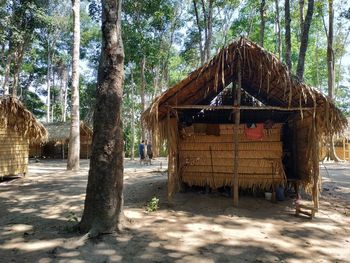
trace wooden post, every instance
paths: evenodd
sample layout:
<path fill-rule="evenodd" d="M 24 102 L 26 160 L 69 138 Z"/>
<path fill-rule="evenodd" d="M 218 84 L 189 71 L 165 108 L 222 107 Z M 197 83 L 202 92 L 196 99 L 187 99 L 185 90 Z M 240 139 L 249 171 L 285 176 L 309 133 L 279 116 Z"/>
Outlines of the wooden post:
<path fill-rule="evenodd" d="M 234 140 L 234 165 L 233 186 L 233 204 L 236 208 L 238 206 L 239 192 L 238 178 L 239 174 L 238 175 L 239 155 L 238 142 L 240 118 L 240 109 L 236 109 L 235 111 L 234 109 L 235 122 L 233 138 Z M 237 66 L 237 81 L 235 91 L 234 102 L 234 106 L 240 106 L 241 98 L 241 63 L 240 59 L 238 59 Z"/>
<path fill-rule="evenodd" d="M 168 156 L 168 196 L 168 203 L 171 204 L 172 204 L 172 174 L 173 158 L 171 150 L 171 146 L 169 137 L 170 135 L 170 111 L 168 107 L 167 112 L 167 138 Z"/>
<path fill-rule="evenodd" d="M 63 139 L 62 144 L 62 157 L 64 161 L 65 155 L 65 142 Z"/>
<path fill-rule="evenodd" d="M 317 131 L 316 120 L 314 117 L 313 121 L 313 125 L 312 129 L 313 133 L 313 146 L 314 144 L 313 151 L 313 173 L 314 179 L 312 192 L 313 194 L 313 199 L 315 211 L 318 211 L 319 205 L 319 191 L 318 187 L 319 177 L 319 144 Z"/>
<path fill-rule="evenodd" d="M 346 160 L 347 159 L 346 156 L 346 148 L 345 139 L 345 135 L 343 138 L 343 159 Z"/>

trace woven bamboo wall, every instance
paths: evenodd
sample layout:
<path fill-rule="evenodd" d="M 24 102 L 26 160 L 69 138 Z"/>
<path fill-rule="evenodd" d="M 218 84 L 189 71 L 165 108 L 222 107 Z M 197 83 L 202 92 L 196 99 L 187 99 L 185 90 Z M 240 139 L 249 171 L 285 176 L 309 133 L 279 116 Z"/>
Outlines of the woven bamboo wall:
<path fill-rule="evenodd" d="M 342 146 L 336 146 L 335 149 L 336 154 L 339 158 L 343 160 L 350 161 L 350 144 L 348 143 L 346 143 Z"/>
<path fill-rule="evenodd" d="M 0 177 L 11 175 L 23 174 L 27 173 L 28 163 L 29 144 L 29 140 L 21 136 L 13 131 L 9 131 L 1 127 L 0 128 L 0 146 L 1 144 L 0 153 Z"/>
<path fill-rule="evenodd" d="M 296 140 L 297 148 L 296 160 L 297 160 L 296 164 L 297 168 L 297 175 L 303 182 L 308 182 L 312 176 L 313 167 L 312 156 L 312 147 L 314 147 L 312 144 L 313 139 L 312 126 L 312 117 L 308 118 L 305 118 L 296 122 L 297 136 Z"/>
<path fill-rule="evenodd" d="M 194 185 L 203 186 L 208 185 L 213 188 L 225 186 L 232 186 L 234 165 L 234 150 L 233 137 L 234 125 L 227 124 L 223 125 L 218 125 L 217 135 L 207 135 L 206 124 L 196 124 L 191 127 L 186 128 L 181 137 L 179 144 L 180 170 L 182 181 L 190 185 Z M 264 135 L 262 139 L 258 140 L 252 140 L 245 137 L 244 130 L 244 125 L 240 125 L 239 131 L 239 165 L 238 169 L 239 177 L 239 186 L 242 188 L 249 188 L 258 187 L 264 189 L 270 188 L 272 184 L 282 184 L 285 180 L 285 175 L 282 164 L 282 156 L 283 152 L 281 138 L 281 129 L 282 125 L 277 124 L 271 129 L 264 129 Z"/>

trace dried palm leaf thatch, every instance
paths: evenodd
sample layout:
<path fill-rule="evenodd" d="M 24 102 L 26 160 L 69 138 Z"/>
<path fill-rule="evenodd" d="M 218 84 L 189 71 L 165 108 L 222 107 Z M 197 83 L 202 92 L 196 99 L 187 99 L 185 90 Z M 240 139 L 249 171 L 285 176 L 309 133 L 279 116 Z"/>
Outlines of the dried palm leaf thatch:
<path fill-rule="evenodd" d="M 315 89 L 308 86 L 290 73 L 285 65 L 274 55 L 258 45 L 244 38 L 241 38 L 222 48 L 211 60 L 201 67 L 192 72 L 188 77 L 158 96 L 146 111 L 142 114 L 142 118 L 147 127 L 155 133 L 160 132 L 160 140 L 165 139 L 164 127 L 167 114 L 171 106 L 200 104 L 203 101 L 210 101 L 232 81 L 237 74 L 237 64 L 238 58 L 241 62 L 242 68 L 242 88 L 248 93 L 266 105 L 282 107 L 286 108 L 291 107 L 300 107 L 300 114 L 301 118 L 311 116 L 317 118 L 317 130 L 320 136 L 323 135 L 327 136 L 330 134 L 341 133 L 347 125 L 347 120 L 341 112 L 335 105 L 333 101 Z M 302 112 L 303 107 L 314 108 L 313 112 Z"/>
<path fill-rule="evenodd" d="M 7 96 L 2 96 L 0 99 L 0 126 L 5 129 L 12 131 L 17 134 L 26 138 L 28 138 L 31 143 L 41 143 L 47 141 L 47 132 L 43 125 L 38 121 L 36 119 L 32 113 L 25 108 L 19 100 L 13 97 Z"/>

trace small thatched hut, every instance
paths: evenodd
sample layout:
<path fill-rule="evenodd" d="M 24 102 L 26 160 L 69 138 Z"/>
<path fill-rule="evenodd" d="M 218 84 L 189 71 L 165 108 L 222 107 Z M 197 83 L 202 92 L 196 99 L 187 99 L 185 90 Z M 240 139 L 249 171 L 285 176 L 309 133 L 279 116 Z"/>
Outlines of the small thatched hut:
<path fill-rule="evenodd" d="M 0 177 L 6 176 L 23 174 L 24 175 L 27 173 L 28 165 L 29 143 L 40 143 L 46 140 L 47 136 L 47 132 L 43 125 L 35 119 L 32 113 L 27 110 L 15 97 L 3 96 L 0 99 L 0 146 L 1 144 L 0 153 Z"/>
<path fill-rule="evenodd" d="M 63 159 L 67 158 L 68 152 L 70 132 L 70 122 L 56 122 L 54 123 L 43 123 L 48 132 L 48 141 L 42 145 L 38 144 L 34 144 L 30 145 L 30 157 L 43 157 L 48 158 Z M 80 122 L 80 158 L 84 159 L 88 159 L 91 155 L 92 129 L 87 126 L 84 122 Z"/>
<path fill-rule="evenodd" d="M 216 188 L 224 186 L 233 187 L 235 205 L 238 203 L 238 188 L 248 188 L 273 189 L 278 184 L 283 184 L 288 180 L 294 180 L 312 196 L 316 209 L 318 205 L 318 197 L 320 184 L 318 148 L 320 139 L 333 133 L 341 133 L 347 124 L 347 120 L 333 102 L 316 90 L 308 86 L 290 74 L 285 65 L 276 57 L 251 41 L 242 38 L 221 49 L 213 59 L 193 72 L 186 78 L 157 97 L 147 110 L 143 113 L 142 118 L 153 134 L 153 143 L 155 147 L 165 140 L 168 144 L 168 195 L 170 199 L 174 192 L 178 191 L 182 183 Z"/>
<path fill-rule="evenodd" d="M 350 127 L 348 127 L 345 131 L 335 142 L 335 148 L 336 154 L 340 159 L 345 160 L 350 162 Z M 347 118 L 348 123 L 350 123 L 350 118 Z"/>

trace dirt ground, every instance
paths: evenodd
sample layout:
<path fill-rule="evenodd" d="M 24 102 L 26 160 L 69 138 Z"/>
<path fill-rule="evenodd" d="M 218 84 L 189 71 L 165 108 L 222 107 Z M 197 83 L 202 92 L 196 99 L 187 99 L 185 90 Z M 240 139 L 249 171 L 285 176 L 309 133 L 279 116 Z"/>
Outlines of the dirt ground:
<path fill-rule="evenodd" d="M 173 207 L 168 205 L 166 199 L 166 159 L 159 159 L 151 166 L 140 166 L 137 161 L 125 161 L 125 214 L 132 221 L 126 225 L 122 234 L 108 235 L 92 240 L 70 232 L 76 218 L 81 218 L 87 181 L 88 161 L 82 161 L 82 170 L 78 173 L 66 172 L 64 161 L 42 161 L 38 163 L 31 163 L 27 178 L 0 182 L 0 262 L 138 262 L 304 262 L 350 262 L 350 164 L 328 164 L 320 166 L 324 181 L 319 213 L 315 219 L 311 220 L 294 216 L 294 208 L 292 199 L 274 204 L 261 198 L 254 198 L 250 196 L 241 196 L 239 208 L 232 208 L 232 198 L 219 193 L 209 194 L 202 191 L 192 191 L 176 194 Z M 156 195 L 160 200 L 160 208 L 155 212 L 149 213 L 145 212 L 145 203 Z"/>

